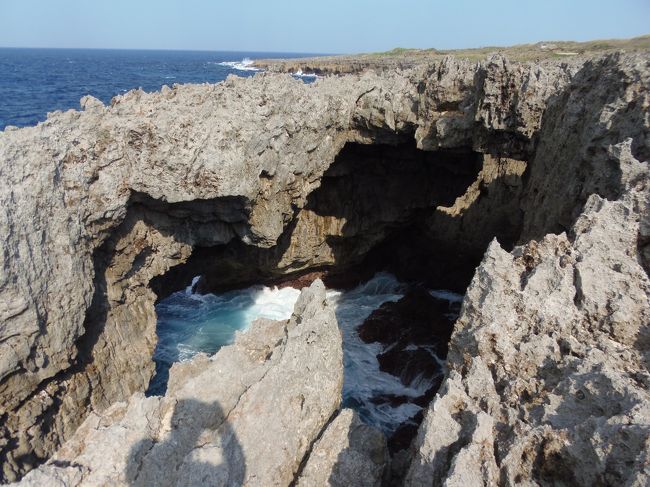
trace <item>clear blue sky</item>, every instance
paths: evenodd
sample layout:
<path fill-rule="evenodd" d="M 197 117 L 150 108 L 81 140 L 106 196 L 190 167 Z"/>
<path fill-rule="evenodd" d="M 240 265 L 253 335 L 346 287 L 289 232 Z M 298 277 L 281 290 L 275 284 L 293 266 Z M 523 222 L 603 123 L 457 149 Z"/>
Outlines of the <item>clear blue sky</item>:
<path fill-rule="evenodd" d="M 0 0 L 0 47 L 61 47 L 281 51 L 331 53 L 379 51 L 396 47 L 439 48 L 443 49 L 517 44 L 547 40 L 582 40 L 631 37 L 650 33 L 650 0 L 445 0 L 324 0 L 229 0 Z"/>

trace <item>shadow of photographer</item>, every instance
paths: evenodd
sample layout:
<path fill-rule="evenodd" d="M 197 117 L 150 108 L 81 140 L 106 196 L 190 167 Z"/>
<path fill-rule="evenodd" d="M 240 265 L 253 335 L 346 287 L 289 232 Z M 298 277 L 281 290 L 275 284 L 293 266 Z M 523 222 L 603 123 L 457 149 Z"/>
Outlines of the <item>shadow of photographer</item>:
<path fill-rule="evenodd" d="M 221 407 L 217 401 L 209 403 L 192 400 L 179 400 L 175 406 L 171 422 L 171 429 L 162 442 L 148 438 L 140 441 L 131 450 L 125 476 L 130 486 L 138 487 L 183 485 L 184 486 L 220 486 L 237 487 L 243 485 L 246 469 L 246 464 L 242 448 Z"/>

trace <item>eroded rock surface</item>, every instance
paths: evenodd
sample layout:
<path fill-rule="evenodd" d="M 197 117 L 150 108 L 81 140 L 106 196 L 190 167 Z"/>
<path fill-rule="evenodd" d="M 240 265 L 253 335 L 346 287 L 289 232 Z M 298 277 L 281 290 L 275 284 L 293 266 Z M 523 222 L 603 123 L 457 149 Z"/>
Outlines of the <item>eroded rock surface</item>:
<path fill-rule="evenodd" d="M 406 73 L 325 79 L 309 86 L 283 75 L 263 75 L 250 79 L 231 78 L 220 85 L 179 86 L 149 95 L 138 90 L 115 98 L 108 108 L 85 97 L 83 112 L 56 113 L 36 127 L 0 133 L 1 229 L 4 260 L 0 272 L 0 298 L 3 327 L 0 348 L 0 416 L 3 424 L 0 456 L 5 479 L 14 479 L 52 454 L 63 438 L 72 433 L 91 408 L 99 411 L 145 387 L 152 372 L 151 352 L 155 343 L 154 295 L 148 286 L 151 279 L 186 261 L 194 248 L 216 246 L 239 240 L 248 246 L 272 247 L 297 217 L 328 167 L 347 142 L 392 144 L 412 137 L 425 149 L 462 147 L 485 152 L 493 142 L 512 158 L 533 150 L 528 136 L 538 131 L 547 97 L 568 83 L 575 68 L 559 65 L 546 68 L 509 64 L 501 59 L 482 65 L 450 59 Z M 337 237 L 344 223 L 323 217 L 309 220 L 312 231 Z M 291 248 L 293 255 L 318 255 L 309 248 L 314 239 L 300 239 Z M 512 134 L 517 143 L 500 143 L 505 134 Z M 501 94 L 505 82 L 511 88 L 506 99 Z M 295 264 L 308 269 L 309 261 Z"/>
<path fill-rule="evenodd" d="M 324 486 L 341 486 L 378 487 L 386 477 L 389 459 L 386 440 L 383 434 L 374 428 L 363 423 L 356 412 L 350 409 L 343 409 L 334 420 L 325 430 L 321 438 L 319 438 L 309 456 L 297 484 L 298 487 Z"/>
<path fill-rule="evenodd" d="M 321 281 L 316 281 L 301 294 L 292 318 L 285 323 L 258 319 L 247 332 L 238 334 L 233 345 L 225 347 L 212 357 L 201 355 L 189 362 L 173 365 L 166 396 L 145 397 L 140 393 L 133 395 L 128 402 L 116 403 L 100 414 L 92 413 L 72 437 L 44 467 L 27 475 L 20 485 L 54 485 L 61 480 L 66 485 L 135 485 L 150 486 L 197 485 L 252 486 L 287 485 L 293 481 L 303 458 L 339 405 L 343 376 L 341 339 L 333 309 L 325 303 L 325 289 Z M 362 428 L 357 420 L 349 428 Z M 376 462 L 383 468 L 383 457 Z"/>
<path fill-rule="evenodd" d="M 441 267 L 460 286 L 466 284 L 490 240 L 496 236 L 503 245 L 492 244 L 474 276 L 450 344 L 449 373 L 420 430 L 407 479 L 410 484 L 493 482 L 644 483 L 648 433 L 648 266 L 650 251 L 647 168 L 650 157 L 649 61 L 646 55 L 614 55 L 584 63 L 517 64 L 498 57 L 477 64 L 450 58 L 401 72 L 327 78 L 308 86 L 287 76 L 266 74 L 247 79 L 231 78 L 220 85 L 178 86 L 152 94 L 134 91 L 114 99 L 110 107 L 84 97 L 83 112 L 56 113 L 36 127 L 0 132 L 0 458 L 3 480 L 14 480 L 52 456 L 66 438 L 93 437 L 96 427 L 78 425 L 125 423 L 113 429 L 117 443 L 149 438 L 151 450 L 138 465 L 162 465 L 171 453 L 152 441 L 178 425 L 183 438 L 219 427 L 223 413 L 201 413 L 217 398 L 188 393 L 176 419 L 171 401 L 131 395 L 146 388 L 153 371 L 151 356 L 155 342 L 155 294 L 150 284 L 206 248 L 206 261 L 227 258 L 232 275 L 280 275 L 343 263 L 381 262 L 393 246 L 420 246 L 420 254 L 404 254 L 403 269 L 441 269 L 433 254 L 444 249 L 445 260 L 467 263 L 459 269 Z M 329 214 L 309 205 L 339 156 L 349 144 L 406 147 L 433 152 L 432 163 L 444 153 L 478 154 L 477 177 L 448 197 L 434 170 L 417 189 L 433 188 L 430 201 L 408 188 L 409 199 L 391 189 L 402 210 L 367 200 L 383 196 L 378 189 Z M 307 449 L 320 420 L 304 423 L 310 434 L 295 433 L 288 451 L 274 452 L 267 461 L 291 465 L 268 481 L 286 483 Z M 199 476 L 218 455 L 237 456 L 238 449 L 216 441 L 178 460 Z M 85 480 L 87 472 L 61 460 L 33 473 L 31 478 Z M 256 404 L 246 393 L 238 404 L 247 414 L 230 418 L 231 405 L 219 405 L 243 435 L 252 435 Z M 205 358 L 177 368 L 198 374 L 169 388 L 179 393 L 216 359 Z M 114 449 L 97 475 L 119 475 L 125 454 Z M 309 388 L 284 352 L 282 367 L 297 387 Z M 73 439 L 56 458 L 76 459 L 84 448 Z M 249 388 L 271 395 L 269 383 L 252 375 Z M 269 374 L 281 374 L 273 354 L 266 360 Z M 293 321 L 318 319 L 306 307 Z M 458 174 L 469 174 L 466 157 L 457 161 Z M 263 370 L 248 361 L 243 377 Z M 288 347 L 292 331 L 276 332 Z M 278 435 L 284 426 L 279 423 L 268 434 Z M 118 436 L 125 431 L 137 431 L 131 439 Z M 199 411 L 206 422 L 191 422 Z"/>
<path fill-rule="evenodd" d="M 563 109 L 581 115 L 581 124 L 560 136 L 554 119 L 549 130 L 558 137 L 540 144 L 550 150 L 538 153 L 532 164 L 530 193 L 536 196 L 526 201 L 526 229 L 545 232 L 550 222 L 556 227 L 573 212 L 581 214 L 567 229 L 569 233 L 549 234 L 506 253 L 496 241 L 491 244 L 469 287 L 450 345 L 448 377 L 428 410 L 412 450 L 414 456 L 405 485 L 509 485 L 528 482 L 547 485 L 647 485 L 650 436 L 650 404 L 648 362 L 650 347 L 650 283 L 642 256 L 643 236 L 649 217 L 648 117 L 647 62 L 640 64 L 646 74 L 605 70 L 600 76 L 630 76 L 645 83 L 622 83 L 617 94 L 594 82 L 591 66 L 583 74 L 579 100 L 572 88 L 573 100 L 563 100 Z M 591 192 L 583 207 L 579 195 Z M 582 137 L 581 146 L 573 146 L 574 137 Z"/>
<path fill-rule="evenodd" d="M 635 254 L 637 223 L 628 201 L 610 202 L 594 195 L 574 227 L 575 239 L 552 235 L 506 254 L 496 242 L 491 245 L 471 285 L 451 343 L 448 377 L 427 413 L 414 448 L 415 456 L 406 485 L 431 485 L 431 481 L 456 485 L 477 485 L 518 482 L 528 478 L 542 483 L 563 482 L 576 485 L 645 485 L 649 479 L 647 469 L 650 434 L 647 360 L 650 316 L 648 298 L 650 284 L 641 266 L 630 256 Z"/>

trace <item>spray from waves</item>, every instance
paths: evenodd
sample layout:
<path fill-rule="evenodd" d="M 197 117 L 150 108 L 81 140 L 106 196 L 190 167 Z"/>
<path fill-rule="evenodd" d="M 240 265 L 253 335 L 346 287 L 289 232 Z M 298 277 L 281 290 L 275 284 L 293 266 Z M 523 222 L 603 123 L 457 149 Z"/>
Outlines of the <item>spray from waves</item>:
<path fill-rule="evenodd" d="M 233 342 L 236 332 L 246 330 L 256 318 L 267 318 L 277 320 L 289 319 L 301 291 L 291 288 L 280 289 L 256 286 L 219 294 L 199 294 L 194 292 L 200 276 L 196 276 L 187 288 L 171 295 L 163 300 L 156 306 L 158 343 L 153 356 L 156 366 L 156 371 L 148 390 L 148 395 L 159 395 L 165 392 L 170 367 L 175 362 L 187 361 L 199 353 L 213 354 L 222 347 Z"/>
<path fill-rule="evenodd" d="M 154 355 L 157 371 L 149 390 L 149 394 L 162 394 L 165 390 L 169 368 L 173 362 L 188 360 L 200 352 L 212 354 L 233 341 L 236 330 L 246 330 L 257 317 L 280 320 L 289 319 L 301 291 L 291 288 L 281 289 L 257 286 L 216 295 L 212 294 L 201 295 L 194 292 L 199 277 L 196 277 L 186 289 L 171 295 L 157 305 L 159 342 Z M 335 307 L 335 311 L 343 339 L 344 367 L 343 404 L 356 409 L 364 421 L 377 427 L 390 434 L 420 411 L 421 407 L 409 401 L 396 406 L 386 402 L 376 401 L 377 397 L 390 395 L 415 398 L 422 396 L 431 386 L 431 380 L 416 378 L 408 385 L 404 385 L 400 378 L 380 370 L 377 356 L 388 349 L 380 343 L 364 343 L 356 331 L 372 312 L 387 302 L 400 300 L 409 288 L 389 273 L 378 273 L 370 280 L 349 291 L 327 290 L 328 303 Z M 433 297 L 457 303 L 463 297 L 447 291 L 430 291 Z M 430 350 L 433 359 L 444 371 L 444 363 Z"/>
<path fill-rule="evenodd" d="M 196 286 L 200 280 L 201 276 L 195 276 L 192 280 L 191 284 L 185 288 L 185 293 L 188 297 L 189 296 L 193 294 Z"/>
<path fill-rule="evenodd" d="M 390 401 L 379 400 L 386 397 L 421 398 L 432 386 L 435 379 L 417 376 L 406 386 L 398 376 L 381 371 L 378 356 L 388 351 L 393 345 L 363 342 L 359 336 L 358 329 L 374 310 L 378 309 L 383 303 L 399 301 L 409 289 L 409 285 L 400 282 L 393 275 L 386 273 L 378 273 L 372 279 L 352 290 L 344 293 L 333 291 L 328 292 L 328 299 L 336 308 L 336 314 L 343 337 L 345 375 L 343 389 L 343 405 L 357 410 L 361 418 L 367 423 L 377 427 L 389 435 L 395 432 L 403 423 L 410 421 L 423 408 L 413 402 L 405 401 L 400 404 L 395 404 Z M 462 296 L 445 290 L 428 291 L 433 297 L 454 303 L 462 300 Z M 431 355 L 431 360 L 436 362 L 442 375 L 445 369 L 445 362 L 438 357 L 430 347 L 410 345 L 404 349 L 409 351 L 421 348 Z"/>
<path fill-rule="evenodd" d="M 254 61 L 249 58 L 244 58 L 240 61 L 227 61 L 216 63 L 219 65 L 229 67 L 236 70 L 243 71 L 251 71 L 255 72 L 257 71 L 261 71 L 261 69 L 254 66 Z"/>
<path fill-rule="evenodd" d="M 305 73 L 301 70 L 299 70 L 290 74 L 294 77 L 299 78 L 305 80 L 312 80 L 314 81 L 320 77 L 314 73 Z"/>
<path fill-rule="evenodd" d="M 405 419 L 417 413 L 418 407 L 411 404 L 405 404 L 397 408 L 374 404 L 371 399 L 381 394 L 394 394 L 410 396 L 417 396 L 419 392 L 406 387 L 401 382 L 399 378 L 381 371 L 377 357 L 384 349 L 380 343 L 365 343 L 359 337 L 357 329 L 368 317 L 376 309 L 386 302 L 400 300 L 404 295 L 406 287 L 393 276 L 386 273 L 379 273 L 374 278 L 352 290 L 343 293 L 334 291 L 328 293 L 328 299 L 336 308 L 336 313 L 343 338 L 344 350 L 344 371 L 343 404 L 357 410 L 364 421 L 380 428 L 385 431 L 392 431 Z"/>
<path fill-rule="evenodd" d="M 264 318 L 282 320 L 290 318 L 300 291 L 292 288 L 279 289 L 262 286 L 253 286 L 245 289 L 227 292 L 222 294 L 199 294 L 192 291 L 199 279 L 194 278 L 192 284 L 183 291 L 175 293 L 157 305 L 159 345 L 153 358 L 174 361 L 187 361 L 199 352 L 211 354 L 223 346 L 232 343 L 236 331 L 245 331 L 256 318 Z"/>
<path fill-rule="evenodd" d="M 463 300 L 463 295 L 458 294 L 450 291 L 444 290 L 429 290 L 429 294 L 435 298 L 447 301 L 453 303 L 461 303 Z"/>
<path fill-rule="evenodd" d="M 261 317 L 276 320 L 285 320 L 290 318 L 297 300 L 301 291 L 290 287 L 281 288 L 283 289 L 265 287 L 261 287 L 255 297 L 254 304 L 244 311 L 244 320 L 248 327 L 254 320 Z"/>
<path fill-rule="evenodd" d="M 254 61 L 249 58 L 244 58 L 240 61 L 226 61 L 214 63 L 207 63 L 210 64 L 215 64 L 229 68 L 237 71 L 250 72 L 260 72 L 264 70 L 254 66 Z M 321 77 L 313 73 L 305 73 L 301 70 L 298 71 L 290 73 L 294 78 L 299 79 L 307 83 L 314 82 Z"/>

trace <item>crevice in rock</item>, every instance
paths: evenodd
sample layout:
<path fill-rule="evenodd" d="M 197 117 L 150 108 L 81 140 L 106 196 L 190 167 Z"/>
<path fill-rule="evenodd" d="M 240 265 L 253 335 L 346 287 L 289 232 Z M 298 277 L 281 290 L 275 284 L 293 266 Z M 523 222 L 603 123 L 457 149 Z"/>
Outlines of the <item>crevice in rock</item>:
<path fill-rule="evenodd" d="M 467 148 L 429 152 L 418 150 L 413 142 L 400 139 L 393 145 L 348 143 L 321 179 L 319 188 L 310 194 L 304 207 L 297 210 L 274 247 L 260 248 L 236 239 L 219 246 L 196 246 L 188 261 L 152 279 L 150 285 L 160 299 L 174 292 L 188 287 L 196 276 L 201 276 L 193 291 L 218 293 L 258 284 L 303 287 L 319 276 L 331 288 L 348 289 L 371 278 L 377 271 L 389 271 L 411 286 L 414 295 L 427 289 L 447 289 L 463 294 L 490 241 L 496 236 L 504 248 L 511 249 L 520 237 L 523 216 L 518 204 L 527 162 L 473 152 Z M 410 339 L 390 341 L 379 358 L 383 368 L 408 382 L 423 374 L 432 379 L 422 349 L 411 351 Z M 402 425 L 389 439 L 390 452 L 404 456 L 423 417 L 421 412 Z M 388 397 L 376 399 L 401 404 L 412 402 L 425 409 L 441 384 L 444 370 L 436 363 L 432 385 L 422 397 Z M 437 356 L 445 361 L 447 345 L 456 316 L 450 318 L 438 336 L 424 337 L 421 344 L 433 340 Z M 413 310 L 409 298 L 391 326 L 403 326 L 406 337 L 417 333 L 409 317 Z M 419 329 L 425 336 L 429 321 Z M 437 310 L 441 316 L 450 310 Z"/>
<path fill-rule="evenodd" d="M 436 472 L 441 473 L 450 471 L 455 457 L 471 440 L 471 438 L 478 426 L 477 416 L 472 411 L 461 410 L 452 415 L 454 419 L 459 426 L 459 429 L 455 441 L 448 446 L 440 449 L 436 454 L 432 461 L 432 465 L 436 465 Z M 431 480 L 433 485 L 444 484 L 444 478 L 435 477 Z"/>
<path fill-rule="evenodd" d="M 302 208 L 295 208 L 294 218 L 288 222 L 276 245 L 266 249 L 244 243 L 251 209 L 246 198 L 234 197 L 171 203 L 140 193 L 133 193 L 125 219 L 95 252 L 95 295 L 86 317 L 85 332 L 77 342 L 78 355 L 71 367 L 46 382 L 27 401 L 35 401 L 42 390 L 64 384 L 64 390 L 74 391 L 74 399 L 65 406 L 75 410 L 77 421 L 64 424 L 57 417 L 69 414 L 53 404 L 48 407 L 50 446 L 36 461 L 17 467 L 17 475 L 44 461 L 86 416 L 78 411 L 100 410 L 138 390 L 145 390 L 154 369 L 150 359 L 155 345 L 155 301 L 189 285 L 195 275 L 203 276 L 196 289 L 200 292 L 217 292 L 260 283 L 301 286 L 320 276 L 332 288 L 350 288 L 384 269 L 394 273 L 399 279 L 429 287 L 464 291 L 490 240 L 496 236 L 506 247 L 514 245 L 521 227 L 521 213 L 517 205 L 526 162 L 480 154 L 466 147 L 428 152 L 417 149 L 414 141 L 400 134 L 384 139 L 393 145 L 346 143 Z M 423 408 L 436 391 L 423 398 Z M 10 435 L 17 435 L 18 424 Z"/>
<path fill-rule="evenodd" d="M 637 249 L 640 263 L 646 274 L 650 276 L 650 235 L 647 235 L 643 232 L 649 232 L 650 228 L 650 222 L 646 222 L 642 221 L 637 240 Z"/>
<path fill-rule="evenodd" d="M 388 407 L 397 408 L 405 404 L 413 404 L 425 409 L 441 385 L 445 371 L 443 364 L 447 357 L 449 340 L 460 309 L 460 302 L 447 300 L 435 297 L 422 286 L 412 286 L 399 301 L 385 303 L 371 314 L 358 329 L 359 336 L 364 343 L 381 343 L 384 348 L 377 357 L 381 371 L 399 378 L 401 383 L 406 387 L 415 386 L 414 389 L 423 391 L 418 395 L 405 395 L 385 394 L 374 397 L 371 402 Z M 420 409 L 417 413 L 405 419 L 388 438 L 389 451 L 393 455 L 409 447 L 423 418 L 424 409 Z M 419 387 L 425 383 L 425 388 Z"/>
<path fill-rule="evenodd" d="M 341 411 L 340 409 L 337 409 L 323 425 L 321 429 L 311 442 L 306 451 L 295 473 L 292 481 L 289 485 L 289 487 L 296 487 L 313 451 L 315 445 L 322 437 L 325 432 L 328 428 L 337 418 Z"/>

